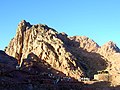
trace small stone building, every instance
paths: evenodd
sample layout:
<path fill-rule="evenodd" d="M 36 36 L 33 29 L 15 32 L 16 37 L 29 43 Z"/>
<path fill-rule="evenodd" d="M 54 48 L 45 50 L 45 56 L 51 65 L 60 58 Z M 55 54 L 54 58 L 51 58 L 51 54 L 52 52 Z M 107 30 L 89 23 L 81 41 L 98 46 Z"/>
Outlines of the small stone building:
<path fill-rule="evenodd" d="M 106 71 L 99 71 L 97 72 L 99 73 L 94 75 L 94 80 L 103 81 L 111 81 L 111 75 Z"/>

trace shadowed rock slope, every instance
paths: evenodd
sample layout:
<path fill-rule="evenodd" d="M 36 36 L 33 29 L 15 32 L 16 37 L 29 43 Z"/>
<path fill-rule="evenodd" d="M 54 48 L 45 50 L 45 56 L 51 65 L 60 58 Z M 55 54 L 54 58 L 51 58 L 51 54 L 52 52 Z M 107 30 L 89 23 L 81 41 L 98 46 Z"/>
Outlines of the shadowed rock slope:
<path fill-rule="evenodd" d="M 119 58 L 120 56 L 120 51 L 118 47 L 111 41 L 102 46 L 99 46 L 97 43 L 85 36 L 78 36 L 68 37 L 67 34 L 63 33 L 59 33 L 55 30 L 51 28 L 46 25 L 41 24 L 33 25 L 32 25 L 24 20 L 19 23 L 15 37 L 11 40 L 8 46 L 5 50 L 6 53 L 11 56 L 15 57 L 18 61 L 21 67 L 23 63 L 23 61 L 25 61 L 27 57 L 30 53 L 34 53 L 41 61 L 45 61 L 46 62 L 53 68 L 63 73 L 67 76 L 73 77 L 73 78 L 77 79 L 81 76 L 86 76 L 92 78 L 93 78 L 93 75 L 98 71 L 104 70 L 108 70 L 108 72 L 114 76 L 115 76 L 112 80 L 111 82 L 114 84 L 119 85 L 120 83 L 118 80 L 120 68 L 119 62 L 120 62 Z"/>

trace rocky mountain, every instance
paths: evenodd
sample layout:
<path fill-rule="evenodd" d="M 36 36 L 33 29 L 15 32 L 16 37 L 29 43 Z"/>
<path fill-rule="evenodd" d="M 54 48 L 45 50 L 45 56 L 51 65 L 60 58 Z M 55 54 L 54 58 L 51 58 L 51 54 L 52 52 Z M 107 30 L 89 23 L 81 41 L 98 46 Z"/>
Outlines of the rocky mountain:
<path fill-rule="evenodd" d="M 76 56 L 76 57 L 80 57 L 82 59 L 82 63 L 85 63 L 85 65 L 83 65 L 88 67 L 87 73 L 86 74 L 90 77 L 92 77 L 95 73 L 95 72 L 104 70 L 108 71 L 111 76 L 112 76 L 111 83 L 114 85 L 120 85 L 120 77 L 119 79 L 120 75 L 120 63 L 119 65 L 120 59 L 119 60 L 120 54 L 120 50 L 114 42 L 110 41 L 103 45 L 104 46 L 99 46 L 97 43 L 85 36 L 73 36 L 75 37 L 71 37 L 69 38 L 73 41 L 76 41 L 73 46 L 73 51 Z M 77 45 L 77 47 L 75 46 Z M 77 41 L 77 44 L 76 43 Z"/>
<path fill-rule="evenodd" d="M 107 69 L 106 67 L 107 72 L 108 70 L 111 76 L 112 74 L 112 83 L 115 84 L 120 85 L 120 81 L 119 83 L 120 79 L 119 76 L 120 78 L 120 66 L 119 61 L 120 63 L 120 57 L 119 59 L 120 55 L 120 50 L 114 42 L 110 41 L 108 42 L 102 46 L 100 46 L 102 47 L 98 49 L 100 50 L 96 51 L 101 54 L 103 57 L 104 55 L 104 59 L 106 59 L 108 64 Z"/>
<path fill-rule="evenodd" d="M 40 59 L 45 61 L 49 64 L 55 69 L 63 72 L 66 76 L 70 76 L 75 78 L 79 78 L 83 73 L 83 72 L 77 63 L 76 64 L 77 59 L 69 52 L 67 47 L 64 43 L 60 38 L 63 37 L 63 38 L 67 38 L 67 36 L 65 35 L 60 34 L 56 31 L 54 29 L 50 28 L 46 25 L 38 24 L 40 25 L 31 25 L 27 22 L 24 19 L 23 22 L 22 20 L 18 26 L 18 27 L 16 35 L 11 41 L 9 45 L 5 50 L 7 54 L 14 57 L 20 62 L 20 66 L 21 66 L 23 61 L 28 57 L 29 53 L 33 53 L 39 57 Z"/>
<path fill-rule="evenodd" d="M 96 72 L 99 71 L 106 70 L 113 76 L 111 81 L 110 82 L 115 85 L 119 85 L 120 83 L 119 77 L 120 75 L 120 63 L 119 65 L 120 60 L 119 59 L 120 55 L 120 51 L 118 47 L 111 41 L 102 46 L 100 46 L 95 42 L 89 38 L 85 36 L 76 36 L 70 37 L 65 33 L 59 33 L 55 30 L 54 29 L 42 24 L 32 25 L 24 20 L 19 23 L 15 37 L 11 40 L 8 46 L 5 50 L 6 53 L 11 56 L 17 59 L 17 60 L 20 65 L 20 67 L 24 67 L 29 61 L 30 60 L 37 62 L 37 67 L 39 67 L 41 66 L 40 62 L 45 62 L 50 65 L 50 67 L 60 72 L 69 77 L 76 78 L 74 79 L 79 79 L 80 77 L 81 76 L 93 78 L 94 74 L 98 73 Z M 38 58 L 33 58 L 36 57 Z"/>
<path fill-rule="evenodd" d="M 98 44 L 89 38 L 85 36 L 73 36 L 75 37 L 70 37 L 70 40 L 72 40 L 73 47 L 72 45 L 71 50 L 73 54 L 81 63 L 84 68 L 85 66 L 85 71 L 87 76 L 92 78 L 97 71 L 105 70 L 107 66 L 107 64 L 108 64 L 106 60 L 104 60 L 103 56 L 98 53 L 97 52 L 100 47 Z"/>

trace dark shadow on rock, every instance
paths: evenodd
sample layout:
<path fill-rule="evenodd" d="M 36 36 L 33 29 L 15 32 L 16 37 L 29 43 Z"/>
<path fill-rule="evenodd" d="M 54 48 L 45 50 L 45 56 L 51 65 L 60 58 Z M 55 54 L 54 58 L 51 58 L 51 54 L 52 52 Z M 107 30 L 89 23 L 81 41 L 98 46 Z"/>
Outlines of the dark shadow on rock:
<path fill-rule="evenodd" d="M 113 90 L 120 90 L 120 85 L 116 86 L 111 88 L 113 88 Z"/>
<path fill-rule="evenodd" d="M 38 56 L 33 53 L 30 53 L 26 59 L 24 59 L 23 64 L 21 68 L 21 70 L 26 71 L 34 75 L 35 74 L 39 74 L 44 72 L 50 74 L 52 74 L 59 77 L 59 76 L 62 77 L 66 77 L 66 75 L 62 72 L 55 69 L 51 67 L 52 66 L 45 61 L 46 60 L 41 60 Z M 73 77 L 72 79 L 74 79 Z M 33 71 L 35 72 L 32 72 Z"/>
<path fill-rule="evenodd" d="M 18 65 L 17 61 L 14 57 L 7 55 L 4 51 L 0 50 L 0 75 L 3 75 L 7 73 L 13 71 L 11 70 L 15 70 L 17 65 Z"/>
<path fill-rule="evenodd" d="M 94 88 L 95 87 L 100 88 L 109 87 L 110 89 L 110 84 L 112 83 L 105 81 L 99 81 L 101 82 L 96 82 L 92 84 L 88 85 L 88 87 L 93 87 Z"/>
<path fill-rule="evenodd" d="M 69 77 L 71 78 L 71 81 L 68 81 L 68 79 L 64 81 L 61 81 L 60 79 L 64 79 L 62 78 L 66 77 L 65 74 L 59 71 L 52 68 L 46 61 L 42 60 L 36 55 L 34 53 L 30 53 L 26 59 L 24 59 L 24 62 L 22 66 L 19 70 L 15 70 L 15 69 L 11 71 L 7 72 L 6 73 L 2 75 L 0 73 L 0 89 L 4 90 L 9 89 L 14 90 L 12 89 L 25 90 L 39 90 L 44 88 L 44 90 L 71 90 L 69 89 L 76 90 L 94 90 L 98 89 L 103 90 L 119 90 L 120 88 L 120 86 L 111 87 L 109 82 L 98 82 L 91 84 L 84 84 L 83 82 L 79 82 L 73 78 Z M 6 55 L 3 51 L 2 53 L 2 55 Z M 9 57 L 10 56 L 8 54 L 7 57 Z M 11 57 L 10 58 L 14 59 L 15 58 Z M 59 79 L 59 81 L 57 81 L 58 79 Z"/>
<path fill-rule="evenodd" d="M 44 90 L 42 89 L 47 90 L 59 90 L 63 89 L 64 90 L 65 88 L 69 90 L 69 89 L 73 88 L 73 90 L 78 90 L 82 87 L 83 87 L 84 83 L 83 82 L 79 82 L 73 78 L 69 77 L 65 77 L 67 76 L 63 73 L 57 70 L 56 70 L 49 65 L 46 61 L 42 60 L 36 55 L 34 53 L 30 53 L 26 59 L 24 59 L 22 66 L 20 69 L 15 69 L 11 71 L 7 72 L 2 75 L 0 75 L 0 89 L 4 90 L 8 89 L 13 90 L 13 89 L 22 90 Z M 77 85 L 78 89 L 76 89 L 75 89 Z"/>
<path fill-rule="evenodd" d="M 84 85 L 85 86 L 81 89 L 86 90 L 120 90 L 120 86 L 111 86 L 111 83 L 106 81 L 99 81 L 101 82 L 96 82 L 92 84 L 88 84 Z"/>
<path fill-rule="evenodd" d="M 0 63 L 8 65 L 15 67 L 17 65 L 18 65 L 17 61 L 14 57 L 7 55 L 4 51 L 0 50 Z"/>
<path fill-rule="evenodd" d="M 108 65 L 106 61 L 102 58 L 103 56 L 97 53 L 93 52 L 87 52 L 89 51 L 82 49 L 84 48 L 80 48 L 80 43 L 74 40 L 70 40 L 67 36 L 68 35 L 63 35 L 60 33 L 59 35 L 58 33 L 58 38 L 62 40 L 64 42 L 64 46 L 66 49 L 66 51 L 71 53 L 77 60 L 75 61 L 77 65 L 77 67 L 79 67 L 84 71 L 85 75 L 86 76 L 92 78 L 93 78 L 94 74 L 96 74 L 98 70 L 99 71 L 104 70 L 106 69 Z"/>
<path fill-rule="evenodd" d="M 31 74 L 37 74 L 37 73 L 41 73 L 42 72 L 52 73 L 53 72 L 55 73 L 57 72 L 58 73 L 58 71 L 54 69 L 46 61 L 42 60 L 38 56 L 33 53 L 30 53 L 27 57 L 26 59 L 24 59 L 23 64 L 21 68 L 22 70 L 25 70 L 31 73 Z M 60 72 L 59 73 L 61 73 L 61 75 L 66 76 Z M 32 69 L 33 69 L 33 71 L 35 71 L 35 72 L 32 72 Z M 31 68 L 31 69 L 30 69 Z M 35 73 L 36 72 L 36 73 Z"/>

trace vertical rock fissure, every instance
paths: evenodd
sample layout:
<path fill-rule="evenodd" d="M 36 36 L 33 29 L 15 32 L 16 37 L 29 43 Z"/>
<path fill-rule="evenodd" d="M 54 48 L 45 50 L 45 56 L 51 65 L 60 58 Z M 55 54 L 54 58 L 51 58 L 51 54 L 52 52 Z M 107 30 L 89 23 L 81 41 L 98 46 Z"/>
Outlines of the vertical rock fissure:
<path fill-rule="evenodd" d="M 21 68 L 21 66 L 23 61 L 22 58 L 22 50 L 24 46 L 24 32 L 22 32 L 22 37 L 21 38 L 22 40 L 20 49 L 19 56 L 19 62 Z"/>

